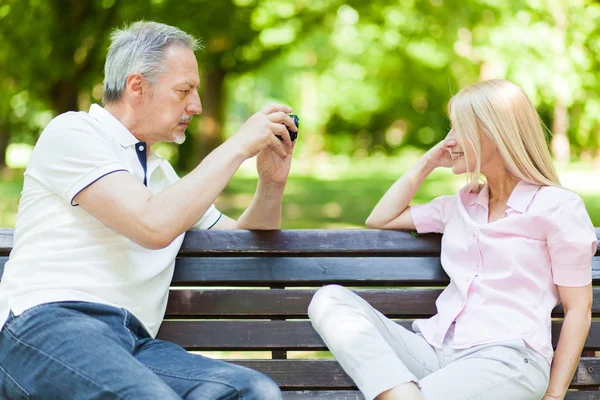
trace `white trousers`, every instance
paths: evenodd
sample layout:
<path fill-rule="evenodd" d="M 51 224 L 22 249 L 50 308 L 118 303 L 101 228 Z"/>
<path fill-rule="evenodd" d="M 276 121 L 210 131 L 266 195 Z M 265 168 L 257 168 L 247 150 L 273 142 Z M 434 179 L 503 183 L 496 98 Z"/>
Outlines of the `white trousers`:
<path fill-rule="evenodd" d="M 385 317 L 357 295 L 342 286 L 330 285 L 320 289 L 312 299 L 308 312 L 313 326 L 348 375 L 352 378 L 367 400 L 373 399 L 383 392 L 410 381 L 417 384 L 425 400 L 539 400 L 544 396 L 549 380 L 550 367 L 544 357 L 529 347 L 520 339 L 470 347 L 466 349 L 452 349 L 453 325 L 446 336 L 442 350 L 431 346 L 420 333 L 411 332 Z"/>

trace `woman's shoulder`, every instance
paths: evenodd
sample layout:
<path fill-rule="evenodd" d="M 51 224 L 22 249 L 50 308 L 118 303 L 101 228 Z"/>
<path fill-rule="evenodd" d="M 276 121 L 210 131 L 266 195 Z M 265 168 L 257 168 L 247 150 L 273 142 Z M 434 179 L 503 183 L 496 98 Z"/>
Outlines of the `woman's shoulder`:
<path fill-rule="evenodd" d="M 554 204 L 558 205 L 562 204 L 566 202 L 578 201 L 582 201 L 581 197 L 576 193 L 566 188 L 557 186 L 541 186 L 538 191 L 538 194 L 536 195 L 536 199 L 543 200 L 544 204 L 554 205 Z"/>
<path fill-rule="evenodd" d="M 581 197 L 576 193 L 564 187 L 552 186 L 541 186 L 538 191 L 533 202 L 532 207 L 536 210 L 541 211 L 546 213 L 551 212 L 560 212 L 564 210 L 569 211 L 576 211 L 580 210 L 585 211 L 585 206 Z"/>

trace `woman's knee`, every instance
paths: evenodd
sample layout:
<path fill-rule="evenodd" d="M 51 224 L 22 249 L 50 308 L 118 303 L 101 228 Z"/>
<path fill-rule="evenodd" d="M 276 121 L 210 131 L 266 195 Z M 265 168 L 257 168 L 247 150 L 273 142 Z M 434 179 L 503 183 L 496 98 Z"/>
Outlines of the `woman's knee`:
<path fill-rule="evenodd" d="M 322 320 L 324 316 L 336 310 L 340 305 L 344 303 L 344 299 L 353 294 L 347 289 L 339 285 L 327 285 L 318 290 L 313 297 L 308 308 L 308 315 L 312 323 L 315 324 Z"/>

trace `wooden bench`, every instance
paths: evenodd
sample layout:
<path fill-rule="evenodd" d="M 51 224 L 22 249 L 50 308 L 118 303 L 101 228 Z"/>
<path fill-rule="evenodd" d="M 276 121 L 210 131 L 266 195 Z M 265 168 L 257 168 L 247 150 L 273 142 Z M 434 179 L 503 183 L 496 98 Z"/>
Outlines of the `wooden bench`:
<path fill-rule="evenodd" d="M 307 307 L 316 289 L 325 284 L 339 284 L 351 287 L 383 313 L 409 327 L 413 318 L 425 318 L 435 313 L 435 300 L 449 280 L 440 265 L 440 238 L 437 234 L 415 237 L 406 232 L 367 230 L 291 230 L 287 231 L 189 231 L 178 257 L 164 323 L 158 337 L 180 344 L 190 351 L 268 351 L 269 359 L 240 359 L 235 362 L 263 372 L 273 378 L 283 390 L 285 399 L 315 398 L 333 400 L 364 398 L 334 359 L 293 359 L 295 352 L 327 350 L 307 319 Z M 593 321 L 584 354 L 567 396 L 569 400 L 600 399 L 600 357 L 595 357 L 595 351 L 600 351 L 600 321 Z M 594 302 L 593 317 L 600 315 L 600 251 L 593 259 Z M 12 246 L 12 229 L 0 230 L 0 274 Z M 557 341 L 563 310 L 559 307 L 553 312 L 553 343 Z M 595 231 L 600 238 L 600 228 Z"/>

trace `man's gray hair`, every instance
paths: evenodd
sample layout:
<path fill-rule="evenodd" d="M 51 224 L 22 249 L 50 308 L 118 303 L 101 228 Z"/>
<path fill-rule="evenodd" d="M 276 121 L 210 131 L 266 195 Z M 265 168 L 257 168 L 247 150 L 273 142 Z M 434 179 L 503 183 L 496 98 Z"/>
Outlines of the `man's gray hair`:
<path fill-rule="evenodd" d="M 133 73 L 139 73 L 154 84 L 161 73 L 165 72 L 164 65 L 164 52 L 171 46 L 183 46 L 195 51 L 202 47 L 199 40 L 177 28 L 161 23 L 145 21 L 139 21 L 120 29 L 115 29 L 111 34 L 111 44 L 109 48 L 105 64 L 104 91 L 103 104 L 115 103 L 121 99 L 128 76 Z"/>

